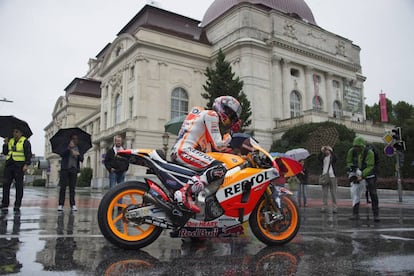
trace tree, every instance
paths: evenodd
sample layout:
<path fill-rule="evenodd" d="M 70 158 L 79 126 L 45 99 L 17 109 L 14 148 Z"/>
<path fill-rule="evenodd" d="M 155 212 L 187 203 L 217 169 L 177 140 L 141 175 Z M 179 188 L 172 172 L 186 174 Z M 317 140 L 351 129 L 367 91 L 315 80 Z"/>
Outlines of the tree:
<path fill-rule="evenodd" d="M 399 101 L 398 103 L 394 105 L 393 110 L 393 111 L 395 118 L 395 124 L 400 126 L 404 126 L 407 125 L 407 121 L 414 118 L 414 106 L 407 103 L 408 102 L 403 101 Z"/>
<path fill-rule="evenodd" d="M 247 98 L 245 93 L 242 91 L 243 85 L 243 81 L 240 80 L 239 77 L 235 77 L 235 73 L 231 69 L 230 63 L 225 60 L 225 55 L 220 48 L 217 58 L 214 69 L 207 67 L 205 75 L 207 78 L 206 84 L 202 86 L 206 92 L 201 94 L 203 98 L 208 100 L 207 107 L 209 109 L 211 109 L 215 98 L 222 96 L 227 95 L 231 96 L 235 98 L 240 102 L 242 109 L 241 119 L 243 123 L 242 125 L 242 129 L 249 126 L 251 123 L 250 117 L 252 113 L 250 103 Z"/>

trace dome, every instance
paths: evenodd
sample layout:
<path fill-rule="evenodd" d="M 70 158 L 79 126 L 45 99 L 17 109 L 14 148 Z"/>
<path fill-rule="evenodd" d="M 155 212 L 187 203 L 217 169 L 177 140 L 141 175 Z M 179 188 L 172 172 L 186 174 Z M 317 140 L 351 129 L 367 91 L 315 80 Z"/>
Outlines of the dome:
<path fill-rule="evenodd" d="M 312 12 L 304 0 L 239 0 L 215 0 L 210 6 L 205 13 L 201 24 L 203 27 L 207 25 L 213 21 L 231 8 L 241 3 L 249 3 L 253 4 L 262 5 L 282 12 L 304 20 L 312 24 L 316 25 L 316 23 Z"/>

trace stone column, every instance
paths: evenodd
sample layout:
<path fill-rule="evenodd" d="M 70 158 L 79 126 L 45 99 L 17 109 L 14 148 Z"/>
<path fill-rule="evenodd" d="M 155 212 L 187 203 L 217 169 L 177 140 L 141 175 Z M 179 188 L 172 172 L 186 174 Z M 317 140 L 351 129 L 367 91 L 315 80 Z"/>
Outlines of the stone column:
<path fill-rule="evenodd" d="M 333 74 L 329 72 L 326 72 L 325 75 L 325 86 L 326 94 L 325 98 L 326 98 L 324 102 L 326 102 L 325 105 L 325 109 L 328 113 L 328 116 L 333 116 L 333 102 L 335 98 L 335 95 L 333 95 L 333 83 L 332 85 L 333 78 Z"/>
<path fill-rule="evenodd" d="M 282 97 L 283 101 L 282 102 L 283 114 L 281 119 L 285 119 L 290 118 L 290 96 L 289 85 L 289 78 L 290 74 L 289 69 L 290 60 L 284 59 L 283 58 L 282 69 Z"/>
<path fill-rule="evenodd" d="M 272 71 L 271 74 L 271 89 L 273 93 L 271 93 L 271 101 L 270 105 L 275 107 L 271 109 L 271 114 L 273 119 L 279 120 L 283 118 L 283 84 L 282 75 L 281 62 L 282 58 L 274 53 L 271 58 Z"/>
<path fill-rule="evenodd" d="M 313 97 L 315 93 L 314 89 L 313 76 L 313 72 L 314 68 L 309 66 L 306 66 L 305 69 L 305 86 L 306 92 L 304 93 L 305 95 L 303 101 L 303 107 L 306 112 L 306 110 L 310 110 L 313 108 L 312 101 Z"/>

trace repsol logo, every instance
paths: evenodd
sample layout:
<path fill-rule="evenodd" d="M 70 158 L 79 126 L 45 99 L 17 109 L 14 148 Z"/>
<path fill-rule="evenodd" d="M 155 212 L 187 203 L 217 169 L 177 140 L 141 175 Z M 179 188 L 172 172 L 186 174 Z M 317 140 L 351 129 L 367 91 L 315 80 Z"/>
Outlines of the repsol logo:
<path fill-rule="evenodd" d="M 227 198 L 237 194 L 243 191 L 243 187 L 251 186 L 252 187 L 258 184 L 264 183 L 265 182 L 269 180 L 270 178 L 268 175 L 268 171 L 261 173 L 254 176 L 249 179 L 244 180 L 231 186 L 224 189 L 224 197 Z"/>

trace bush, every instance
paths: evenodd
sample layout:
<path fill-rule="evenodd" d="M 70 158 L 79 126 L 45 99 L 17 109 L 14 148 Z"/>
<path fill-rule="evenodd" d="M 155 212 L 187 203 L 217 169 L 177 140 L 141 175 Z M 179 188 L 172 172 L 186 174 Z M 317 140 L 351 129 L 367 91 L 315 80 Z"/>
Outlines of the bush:
<path fill-rule="evenodd" d="M 32 184 L 35 187 L 45 187 L 46 183 L 46 179 L 35 179 Z"/>
<path fill-rule="evenodd" d="M 83 168 L 80 170 L 80 174 L 77 180 L 77 186 L 80 187 L 90 187 L 93 174 L 93 172 L 92 168 Z"/>

